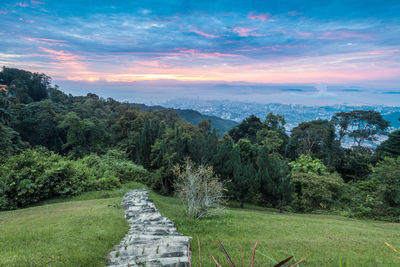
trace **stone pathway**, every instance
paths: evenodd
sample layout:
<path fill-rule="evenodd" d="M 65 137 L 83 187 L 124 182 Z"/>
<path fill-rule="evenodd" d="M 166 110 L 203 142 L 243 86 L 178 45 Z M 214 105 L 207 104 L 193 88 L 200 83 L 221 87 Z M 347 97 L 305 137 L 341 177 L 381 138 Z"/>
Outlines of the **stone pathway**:
<path fill-rule="evenodd" d="M 172 221 L 161 216 L 154 204 L 148 197 L 148 193 L 146 189 L 139 189 L 126 193 L 122 201 L 125 211 L 125 217 L 128 221 L 130 225 L 130 229 L 119 245 L 116 245 L 111 253 L 107 266 L 114 267 L 135 267 L 139 266 L 154 267 L 188 267 L 187 249 L 189 238 L 178 233 Z"/>

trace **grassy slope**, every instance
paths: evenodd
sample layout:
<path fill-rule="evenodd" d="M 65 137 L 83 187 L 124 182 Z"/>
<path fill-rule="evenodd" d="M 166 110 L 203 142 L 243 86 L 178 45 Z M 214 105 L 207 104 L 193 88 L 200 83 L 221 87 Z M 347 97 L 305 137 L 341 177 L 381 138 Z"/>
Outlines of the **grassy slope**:
<path fill-rule="evenodd" d="M 276 259 L 282 259 L 294 252 L 296 257 L 307 257 L 307 263 L 301 266 L 335 266 L 339 257 L 352 262 L 351 266 L 400 266 L 400 261 L 386 256 L 392 252 L 382 242 L 387 241 L 400 248 L 400 224 L 350 219 L 336 216 L 287 214 L 277 214 L 270 211 L 256 210 L 227 209 L 222 216 L 198 221 L 191 220 L 182 215 L 184 211 L 176 199 L 162 196 L 152 193 L 151 196 L 162 213 L 174 221 L 179 231 L 194 237 L 199 236 L 202 243 L 203 267 L 215 266 L 211 263 L 210 254 L 223 259 L 215 239 L 219 237 L 238 266 L 243 266 L 239 263 L 244 257 L 244 266 L 248 266 L 251 250 L 255 240 L 260 240 L 259 251 Z M 124 236 L 127 230 L 127 224 L 123 218 L 123 210 L 119 205 L 122 195 L 130 189 L 140 187 L 140 184 L 132 183 L 119 190 L 107 192 L 90 192 L 63 202 L 59 199 L 49 201 L 43 205 L 15 211 L 0 212 L 0 266 L 102 266 L 109 250 Z M 258 253 L 256 257 L 257 262 L 256 266 L 271 266 L 270 261 Z M 197 242 L 192 242 L 195 262 L 197 260 Z M 225 261 L 222 266 L 227 266 Z"/>
<path fill-rule="evenodd" d="M 67 200 L 57 199 L 41 203 L 43 205 L 12 211 L 0 212 L 0 266 L 104 266 L 106 257 L 113 245 L 118 244 L 129 228 L 123 216 L 123 209 L 120 204 L 123 194 L 130 189 L 138 186 L 138 184 L 132 183 L 119 190 L 111 191 L 90 192 Z"/>
<path fill-rule="evenodd" d="M 372 221 L 350 219 L 338 216 L 299 214 L 281 214 L 268 211 L 261 211 L 233 209 L 227 209 L 223 216 L 199 221 L 195 221 L 182 216 L 182 209 L 176 199 L 162 197 L 152 194 L 157 206 L 163 214 L 174 221 L 179 231 L 186 235 L 194 237 L 192 241 L 192 249 L 197 267 L 197 245 L 196 236 L 200 237 L 203 262 L 203 266 L 214 266 L 211 261 L 210 256 L 212 254 L 222 260 L 225 259 L 215 240 L 220 239 L 236 264 L 241 266 L 242 259 L 244 258 L 244 266 L 249 266 L 252 248 L 256 239 L 260 241 L 259 252 L 277 260 L 281 260 L 291 255 L 291 250 L 297 258 L 306 257 L 308 261 L 301 266 L 338 266 L 339 257 L 346 266 L 400 266 L 400 260 L 386 256 L 392 252 L 384 243 L 385 240 L 400 249 L 400 224 Z M 256 257 L 256 266 L 271 266 L 272 262 L 257 252 Z M 225 260 L 222 266 L 228 266 Z"/>

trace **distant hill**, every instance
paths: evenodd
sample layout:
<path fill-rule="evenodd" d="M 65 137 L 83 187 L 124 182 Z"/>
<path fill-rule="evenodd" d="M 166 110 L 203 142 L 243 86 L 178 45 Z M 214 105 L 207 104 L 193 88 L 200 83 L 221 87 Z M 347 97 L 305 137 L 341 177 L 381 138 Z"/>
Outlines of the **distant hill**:
<path fill-rule="evenodd" d="M 267 114 L 271 112 L 285 116 L 287 130 L 289 131 L 300 123 L 306 121 L 311 121 L 319 118 L 330 120 L 335 113 L 342 112 L 349 112 L 355 110 L 373 110 L 381 113 L 384 119 L 390 122 L 391 126 L 396 129 L 400 128 L 400 106 L 369 105 L 359 106 L 342 105 L 320 106 L 308 106 L 296 104 L 290 104 L 268 103 L 269 104 L 256 103 L 234 102 L 226 100 L 210 100 L 188 99 L 174 99 L 166 102 L 162 105 L 176 109 L 184 109 L 188 108 L 193 109 L 203 114 L 211 116 L 216 116 L 225 119 L 240 122 L 247 117 L 251 115 L 255 115 L 259 117 L 263 120 Z"/>
<path fill-rule="evenodd" d="M 197 111 L 190 109 L 179 109 L 167 108 L 160 106 L 149 106 L 142 104 L 131 103 L 134 106 L 140 107 L 142 111 L 159 110 L 166 109 L 170 109 L 176 112 L 181 118 L 194 125 L 197 126 L 200 121 L 207 120 L 211 120 L 212 128 L 219 129 L 219 133 L 223 133 L 227 132 L 239 123 L 231 120 L 223 119 L 219 117 L 210 115 L 205 115 Z"/>

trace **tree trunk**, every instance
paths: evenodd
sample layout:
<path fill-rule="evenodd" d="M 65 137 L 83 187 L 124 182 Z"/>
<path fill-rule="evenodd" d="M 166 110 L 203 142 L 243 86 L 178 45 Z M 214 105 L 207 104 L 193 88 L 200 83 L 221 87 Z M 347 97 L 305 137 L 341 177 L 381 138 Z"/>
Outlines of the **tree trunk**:
<path fill-rule="evenodd" d="M 240 201 L 240 208 L 244 208 L 244 201 Z"/>

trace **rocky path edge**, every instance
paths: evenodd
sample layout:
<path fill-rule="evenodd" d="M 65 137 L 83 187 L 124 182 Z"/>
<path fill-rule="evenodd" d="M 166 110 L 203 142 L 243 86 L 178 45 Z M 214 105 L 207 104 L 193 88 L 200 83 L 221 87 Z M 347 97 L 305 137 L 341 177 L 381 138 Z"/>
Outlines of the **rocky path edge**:
<path fill-rule="evenodd" d="M 185 267 L 189 266 L 188 259 L 188 251 L 187 249 L 190 237 L 185 236 L 177 232 L 172 221 L 162 216 L 153 203 L 149 198 L 147 189 L 136 189 L 125 194 L 122 201 L 122 204 L 125 210 L 125 217 L 130 226 L 130 230 L 120 243 L 114 247 L 114 249 L 110 254 L 107 266 L 112 267 L 139 267 Z"/>

